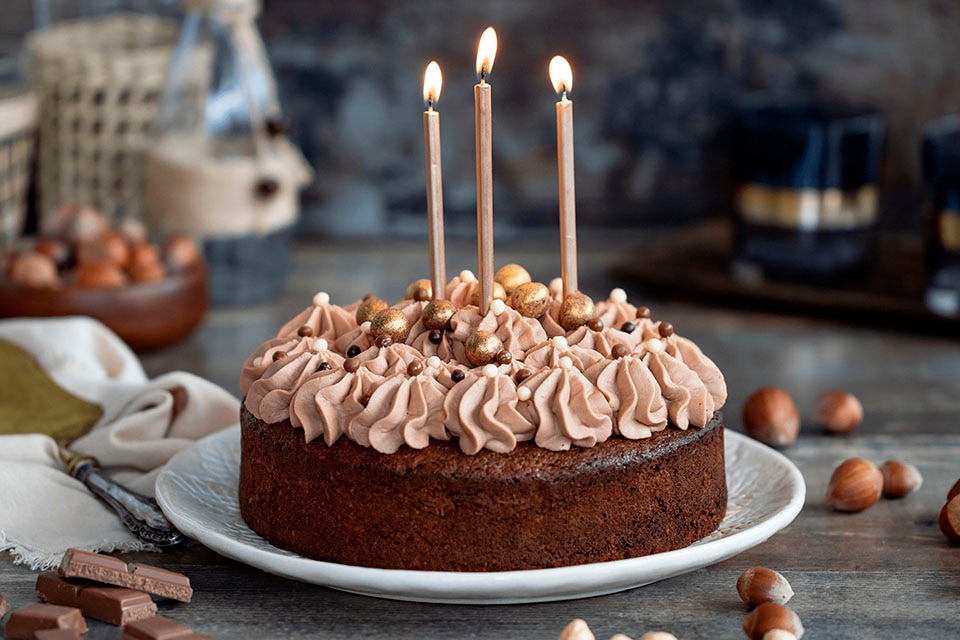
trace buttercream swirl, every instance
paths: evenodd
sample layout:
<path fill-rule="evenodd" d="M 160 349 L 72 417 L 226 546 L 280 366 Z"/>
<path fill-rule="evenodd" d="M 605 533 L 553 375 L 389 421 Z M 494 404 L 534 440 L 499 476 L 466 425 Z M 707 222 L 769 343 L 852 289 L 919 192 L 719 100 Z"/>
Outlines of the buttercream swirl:
<path fill-rule="evenodd" d="M 634 356 L 627 356 L 613 360 L 605 360 L 598 363 L 585 373 L 586 377 L 595 383 L 610 405 L 616 415 L 615 432 L 629 439 L 639 439 L 649 437 L 654 432 L 664 429 L 668 422 L 668 412 L 658 383 L 642 359 Z"/>
<path fill-rule="evenodd" d="M 541 370 L 523 382 L 520 387 L 531 391 L 530 399 L 519 404 L 520 410 L 536 427 L 534 441 L 540 447 L 555 451 L 566 450 L 572 446 L 591 447 L 609 438 L 613 429 L 613 410 L 602 393 L 575 367 L 561 367 Z"/>
<path fill-rule="evenodd" d="M 509 376 L 499 374 L 493 377 L 471 373 L 469 377 L 454 386 L 443 401 L 444 426 L 452 434 L 458 436 L 458 443 L 463 452 L 472 455 L 483 449 L 504 453 L 513 450 L 518 442 L 532 439 L 535 432 L 535 425 L 517 410 L 519 399 L 516 386 Z"/>
<path fill-rule="evenodd" d="M 310 327 L 313 338 L 323 338 L 332 343 L 341 336 L 353 330 L 357 327 L 355 316 L 356 308 L 360 304 L 359 300 L 346 307 L 341 307 L 327 303 L 315 303 L 305 309 L 282 327 L 277 334 L 278 338 L 296 336 L 301 327 Z"/>

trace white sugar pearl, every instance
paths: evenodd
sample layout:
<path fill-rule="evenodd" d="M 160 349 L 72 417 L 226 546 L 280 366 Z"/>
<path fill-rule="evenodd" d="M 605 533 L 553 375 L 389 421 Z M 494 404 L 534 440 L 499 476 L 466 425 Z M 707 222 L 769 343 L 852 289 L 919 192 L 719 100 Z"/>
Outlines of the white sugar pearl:
<path fill-rule="evenodd" d="M 615 288 L 610 291 L 610 300 L 616 303 L 625 303 L 627 300 L 627 295 L 623 288 Z"/>
<path fill-rule="evenodd" d="M 360 329 L 362 333 L 366 334 L 370 333 L 371 323 L 370 321 L 365 321 L 360 325 Z"/>
<path fill-rule="evenodd" d="M 556 336 L 552 339 L 552 343 L 555 349 L 566 349 L 570 346 L 564 336 Z"/>
<path fill-rule="evenodd" d="M 253 360 L 252 364 L 254 367 L 258 367 L 262 364 L 263 360 L 262 357 L 257 357 Z"/>
<path fill-rule="evenodd" d="M 560 368 L 564 369 L 568 369 L 572 368 L 573 364 L 572 359 L 568 356 L 563 356 L 558 361 Z"/>
<path fill-rule="evenodd" d="M 552 279 L 550 283 L 549 288 L 552 292 L 561 292 L 563 289 L 563 282 L 562 278 L 558 277 L 553 279 Z"/>
<path fill-rule="evenodd" d="M 655 353 L 659 353 L 664 352 L 665 346 L 662 340 L 655 338 L 650 340 L 646 343 L 645 348 L 649 351 Z"/>
<path fill-rule="evenodd" d="M 327 340 L 321 338 L 317 338 L 319 339 L 314 340 L 311 347 L 314 351 L 325 351 L 329 348 Z"/>
<path fill-rule="evenodd" d="M 437 368 L 441 366 L 441 361 L 439 357 L 434 355 L 427 358 L 426 363 L 428 367 L 433 368 Z"/>
<path fill-rule="evenodd" d="M 487 378 L 492 379 L 498 376 L 498 371 L 496 365 L 492 364 L 487 364 L 482 368 L 483 375 Z"/>
<path fill-rule="evenodd" d="M 526 401 L 530 399 L 532 395 L 532 393 L 529 387 L 519 387 L 517 390 L 517 396 L 520 401 Z"/>
<path fill-rule="evenodd" d="M 494 315 L 499 315 L 503 313 L 506 309 L 506 305 L 504 301 L 499 299 L 494 299 L 490 305 L 490 311 L 492 311 Z"/>
<path fill-rule="evenodd" d="M 330 297 L 328 293 L 321 291 L 316 294 L 313 299 L 314 304 L 319 306 L 328 305 L 330 302 Z"/>
<path fill-rule="evenodd" d="M 460 280 L 464 282 L 475 282 L 477 279 L 473 272 L 469 270 L 464 270 L 460 272 Z"/>

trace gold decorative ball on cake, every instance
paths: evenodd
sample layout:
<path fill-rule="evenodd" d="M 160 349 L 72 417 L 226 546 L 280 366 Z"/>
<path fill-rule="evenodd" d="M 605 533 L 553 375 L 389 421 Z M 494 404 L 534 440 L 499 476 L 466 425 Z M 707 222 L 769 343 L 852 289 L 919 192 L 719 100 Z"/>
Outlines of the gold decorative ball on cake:
<path fill-rule="evenodd" d="M 509 303 L 511 307 L 525 317 L 538 318 L 542 316 L 547 312 L 550 302 L 550 292 L 546 285 L 536 282 L 529 282 L 518 285 L 511 293 Z"/>
<path fill-rule="evenodd" d="M 568 295 L 561 304 L 559 311 L 559 322 L 562 327 L 569 331 L 576 329 L 585 324 L 592 318 L 595 312 L 594 303 L 590 297 L 580 292 L 575 292 Z"/>
<path fill-rule="evenodd" d="M 430 330 L 445 330 L 449 325 L 452 318 L 458 309 L 451 302 L 443 300 L 433 300 L 426 305 L 422 312 L 422 320 L 425 327 Z"/>
<path fill-rule="evenodd" d="M 389 304 L 385 301 L 373 296 L 371 296 L 364 299 L 359 306 L 356 311 L 355 317 L 358 325 L 368 321 L 372 321 L 373 317 L 382 311 L 388 308 Z"/>
<path fill-rule="evenodd" d="M 418 279 L 408 286 L 405 293 L 405 299 L 409 299 L 418 300 L 418 290 L 422 289 L 426 291 L 426 296 L 421 299 L 428 300 L 432 297 L 432 282 L 428 279 Z"/>
<path fill-rule="evenodd" d="M 493 294 L 492 299 L 497 299 L 506 301 L 507 295 L 503 285 L 495 281 L 493 287 Z M 479 282 L 475 283 L 471 293 L 470 301 L 472 305 L 479 306 Z"/>
<path fill-rule="evenodd" d="M 503 349 L 503 345 L 500 339 L 494 334 L 486 331 L 478 330 L 469 336 L 465 343 L 465 350 L 468 361 L 475 367 L 482 366 L 494 362 L 498 353 Z"/>
<path fill-rule="evenodd" d="M 370 332 L 375 338 L 382 336 L 389 336 L 394 343 L 403 343 L 406 339 L 409 333 L 410 328 L 409 323 L 403 313 L 397 309 L 389 308 L 379 312 L 371 319 Z"/>
<path fill-rule="evenodd" d="M 508 296 L 519 286 L 525 283 L 529 283 L 532 279 L 528 271 L 518 264 L 510 264 L 502 266 L 495 274 L 495 281 L 503 286 L 505 291 Z"/>

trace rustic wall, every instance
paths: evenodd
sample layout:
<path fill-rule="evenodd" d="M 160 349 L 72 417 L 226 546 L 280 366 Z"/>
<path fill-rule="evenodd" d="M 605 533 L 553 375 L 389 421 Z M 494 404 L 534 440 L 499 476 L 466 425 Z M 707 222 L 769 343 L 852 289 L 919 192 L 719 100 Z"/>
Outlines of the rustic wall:
<path fill-rule="evenodd" d="M 581 225 L 634 225 L 679 222 L 723 212 L 728 199 L 731 141 L 726 129 L 738 103 L 751 93 L 809 98 L 830 103 L 871 105 L 882 111 L 889 125 L 888 153 L 883 172 L 884 214 L 888 226 L 915 227 L 922 195 L 918 151 L 920 129 L 932 118 L 960 110 L 960 37 L 960 4 L 947 0 L 752 0 L 541 1 L 489 0 L 472 4 L 436 1 L 317 2 L 313 0 L 267 0 L 260 22 L 282 90 L 282 98 L 299 142 L 318 173 L 308 193 L 304 226 L 310 230 L 424 232 L 424 205 L 421 82 L 425 63 L 436 57 L 445 73 L 439 109 L 442 115 L 444 182 L 448 229 L 471 232 L 475 208 L 472 90 L 477 39 L 485 26 L 496 26 L 501 40 L 493 75 L 495 210 L 499 234 L 518 224 L 555 225 L 556 183 L 553 95 L 545 69 L 552 54 L 563 53 L 574 67 L 578 216 Z M 25 0 L 4 0 L 0 25 L 22 25 L 31 5 Z M 4 26 L 0 44 L 10 41 L 10 27 Z"/>

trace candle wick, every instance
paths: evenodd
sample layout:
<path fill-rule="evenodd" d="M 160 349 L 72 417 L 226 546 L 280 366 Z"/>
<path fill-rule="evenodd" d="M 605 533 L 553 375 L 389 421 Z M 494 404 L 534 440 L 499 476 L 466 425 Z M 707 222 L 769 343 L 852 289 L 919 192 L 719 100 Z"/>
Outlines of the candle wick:
<path fill-rule="evenodd" d="M 485 66 L 482 66 L 480 72 L 479 76 L 480 78 L 480 84 L 485 84 L 486 77 L 487 73 L 487 70 Z"/>
<path fill-rule="evenodd" d="M 429 98 L 426 103 L 428 112 L 429 111 L 433 111 L 434 109 L 434 98 Z"/>

